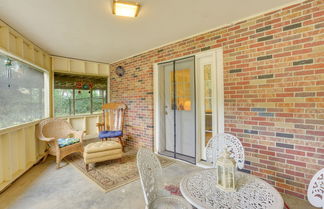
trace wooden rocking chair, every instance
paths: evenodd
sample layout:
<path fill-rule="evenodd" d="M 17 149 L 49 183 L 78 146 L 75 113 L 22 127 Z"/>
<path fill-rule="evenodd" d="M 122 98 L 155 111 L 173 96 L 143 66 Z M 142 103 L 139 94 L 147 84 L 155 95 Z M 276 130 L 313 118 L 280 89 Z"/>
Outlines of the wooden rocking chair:
<path fill-rule="evenodd" d="M 99 130 L 99 138 L 102 140 L 106 140 L 109 138 L 118 138 L 121 145 L 122 145 L 122 149 L 124 152 L 124 143 L 122 139 L 123 135 L 124 115 L 127 107 L 125 104 L 121 103 L 107 103 L 109 104 L 105 104 L 102 106 L 103 112 L 103 122 L 101 123 L 97 123 L 97 126 Z"/>

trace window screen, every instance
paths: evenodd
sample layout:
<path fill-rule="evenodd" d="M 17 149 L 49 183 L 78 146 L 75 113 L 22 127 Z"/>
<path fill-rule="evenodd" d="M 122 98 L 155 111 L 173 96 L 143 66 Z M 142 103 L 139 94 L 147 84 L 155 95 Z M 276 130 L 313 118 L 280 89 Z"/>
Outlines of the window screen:
<path fill-rule="evenodd" d="M 82 115 L 89 114 L 98 113 L 102 111 L 102 105 L 107 102 L 107 78 L 103 77 L 73 75 L 55 73 L 54 78 L 54 113 L 55 117 L 75 115 Z"/>
<path fill-rule="evenodd" d="M 45 98 L 44 94 L 45 84 L 45 76 L 48 76 L 44 72 L 40 71 L 35 68 L 24 63 L 0 53 L 0 129 L 33 121 L 46 117 L 47 112 L 45 109 Z"/>

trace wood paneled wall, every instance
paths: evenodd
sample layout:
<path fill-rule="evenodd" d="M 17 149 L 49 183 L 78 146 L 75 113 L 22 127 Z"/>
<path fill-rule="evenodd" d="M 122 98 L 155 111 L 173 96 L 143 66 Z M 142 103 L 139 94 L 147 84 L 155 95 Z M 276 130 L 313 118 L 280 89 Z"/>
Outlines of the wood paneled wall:
<path fill-rule="evenodd" d="M 0 20 L 0 49 L 1 49 L 26 61 L 30 63 L 38 66 L 43 69 L 50 71 L 51 69 L 51 60 L 49 54 L 47 53 L 43 50 L 24 37 L 12 28 Z"/>
<path fill-rule="evenodd" d="M 33 122 L 31 123 L 2 130 L 0 130 L 0 191 L 7 187 L 9 185 L 17 178 L 25 172 L 43 157 L 46 148 L 46 144 L 36 139 L 35 134 L 35 129 L 38 122 Z"/>
<path fill-rule="evenodd" d="M 102 118 L 102 115 L 100 114 L 94 114 L 92 115 L 72 116 L 65 118 L 63 116 L 63 119 L 65 119 L 72 125 L 73 129 L 77 130 L 81 130 L 85 131 L 84 139 L 90 139 L 98 137 L 98 128 L 96 127 L 96 123 L 101 122 Z"/>

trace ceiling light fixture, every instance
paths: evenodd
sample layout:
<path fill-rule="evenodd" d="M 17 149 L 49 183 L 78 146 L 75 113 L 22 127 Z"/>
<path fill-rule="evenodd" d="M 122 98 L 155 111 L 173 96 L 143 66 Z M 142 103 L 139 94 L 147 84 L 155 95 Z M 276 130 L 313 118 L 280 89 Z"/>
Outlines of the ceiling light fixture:
<path fill-rule="evenodd" d="M 135 17 L 136 17 L 139 11 L 140 4 L 134 2 L 130 2 L 114 0 L 113 3 L 113 14 L 117 15 L 118 16 Z"/>

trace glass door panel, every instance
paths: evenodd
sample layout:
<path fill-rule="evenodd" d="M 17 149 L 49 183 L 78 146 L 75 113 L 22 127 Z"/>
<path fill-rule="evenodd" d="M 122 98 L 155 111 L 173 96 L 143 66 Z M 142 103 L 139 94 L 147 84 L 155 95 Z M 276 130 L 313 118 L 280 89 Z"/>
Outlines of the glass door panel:
<path fill-rule="evenodd" d="M 212 99 L 212 87 L 211 64 L 205 64 L 204 66 L 203 64 L 204 76 L 204 87 L 205 107 L 204 111 L 205 117 L 205 147 L 212 136 L 213 127 L 212 114 L 213 116 Z"/>
<path fill-rule="evenodd" d="M 198 60 L 198 69 L 197 69 L 199 94 L 198 97 L 199 105 L 200 129 L 199 127 L 200 133 L 200 141 L 201 151 L 200 149 L 202 159 L 205 160 L 205 148 L 209 141 L 212 137 L 216 131 L 216 113 L 215 109 L 216 103 L 216 94 L 214 86 L 215 84 L 215 72 L 213 72 L 213 67 L 212 56 L 205 56 L 203 57 L 198 57 L 197 62 Z"/>

